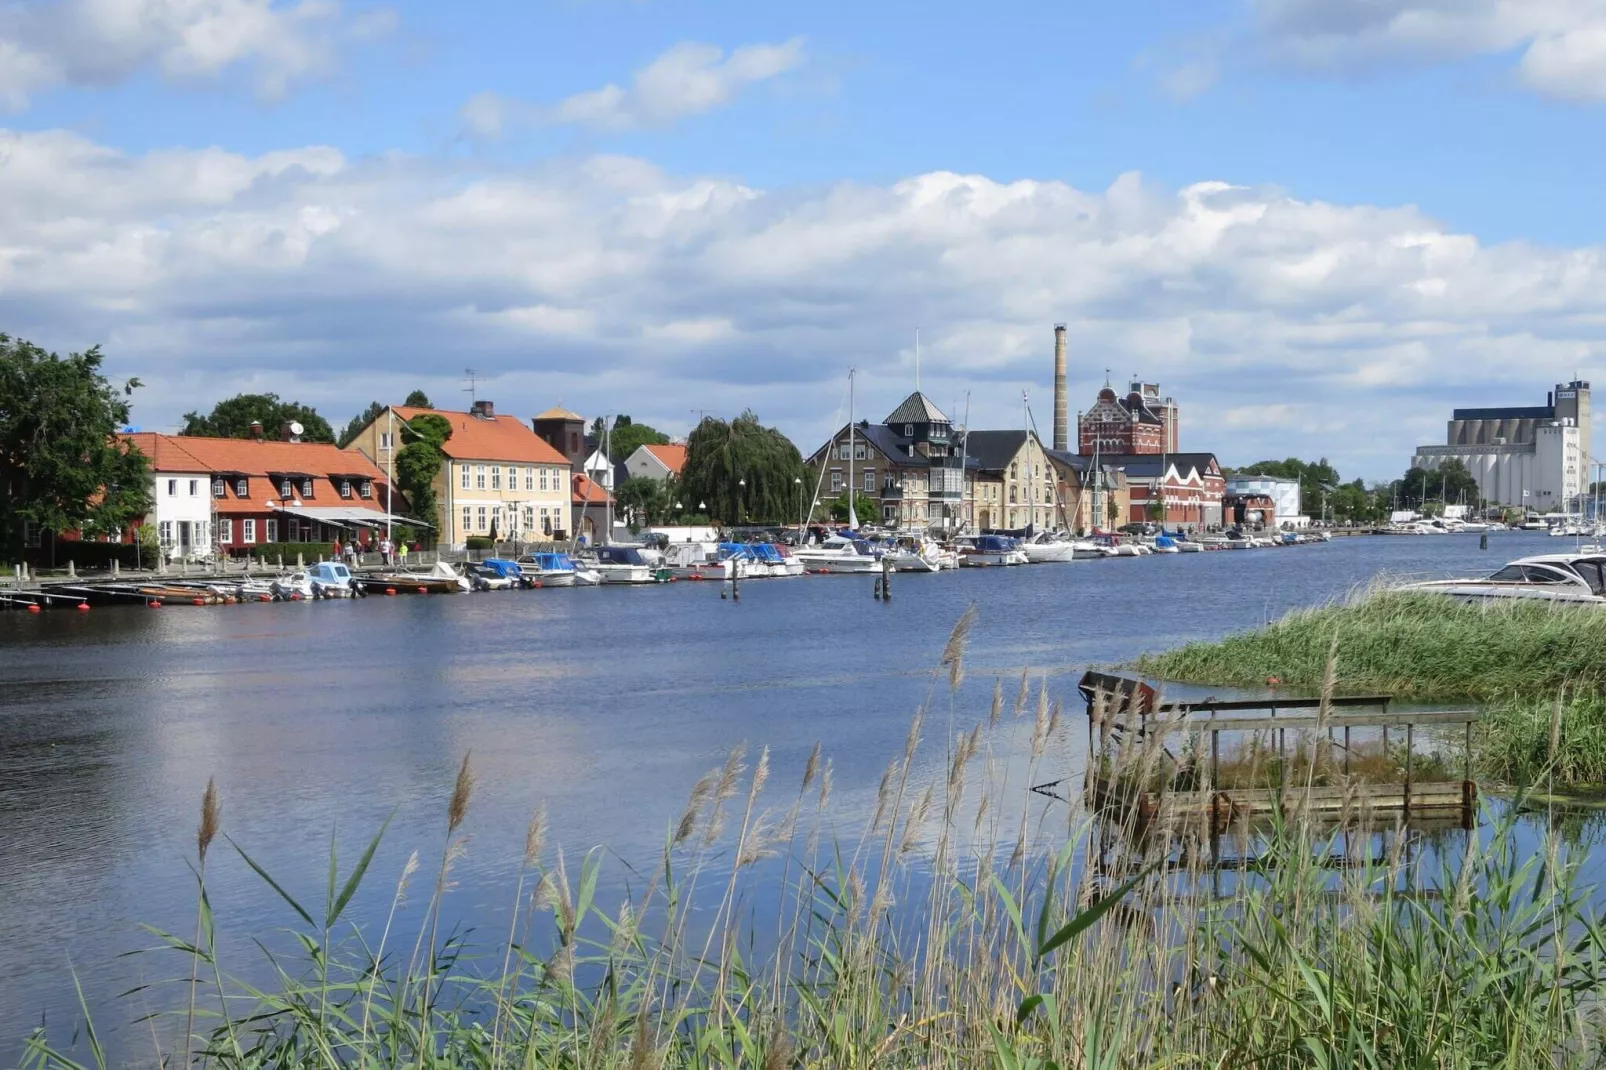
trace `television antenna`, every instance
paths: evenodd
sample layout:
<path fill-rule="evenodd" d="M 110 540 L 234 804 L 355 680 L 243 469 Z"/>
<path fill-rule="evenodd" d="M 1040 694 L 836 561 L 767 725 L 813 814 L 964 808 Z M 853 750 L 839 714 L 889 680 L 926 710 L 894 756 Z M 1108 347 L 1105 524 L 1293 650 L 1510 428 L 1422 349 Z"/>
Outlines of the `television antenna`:
<path fill-rule="evenodd" d="M 471 368 L 465 368 L 464 373 L 465 380 L 468 385 L 463 389 L 471 395 L 471 402 L 477 401 L 477 382 L 479 377 L 475 369 Z"/>

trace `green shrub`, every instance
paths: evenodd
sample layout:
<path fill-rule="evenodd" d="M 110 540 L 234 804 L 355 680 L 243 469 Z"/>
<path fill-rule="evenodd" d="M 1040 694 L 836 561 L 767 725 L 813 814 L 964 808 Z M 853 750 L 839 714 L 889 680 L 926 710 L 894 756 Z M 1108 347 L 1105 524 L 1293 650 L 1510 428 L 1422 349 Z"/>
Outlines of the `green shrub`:
<path fill-rule="evenodd" d="M 469 536 L 466 540 L 466 549 L 472 551 L 482 551 L 494 549 L 495 543 L 491 538 L 479 536 Z"/>

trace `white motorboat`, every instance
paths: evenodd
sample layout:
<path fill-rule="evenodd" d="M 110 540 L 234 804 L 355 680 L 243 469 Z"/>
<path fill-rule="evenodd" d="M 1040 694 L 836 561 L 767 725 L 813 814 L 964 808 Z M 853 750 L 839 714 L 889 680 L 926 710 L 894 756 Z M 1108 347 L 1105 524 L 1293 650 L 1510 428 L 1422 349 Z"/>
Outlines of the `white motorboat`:
<path fill-rule="evenodd" d="M 357 593 L 351 573 L 345 564 L 337 562 L 321 562 L 271 582 L 270 591 L 282 598 L 298 597 L 305 600 L 353 597 Z"/>
<path fill-rule="evenodd" d="M 961 567 L 989 567 L 1022 565 L 1028 563 L 1028 558 L 1018 545 L 1018 541 L 1009 537 L 996 535 L 965 536 L 955 540 Z"/>
<path fill-rule="evenodd" d="M 609 545 L 597 547 L 594 568 L 603 584 L 643 584 L 659 582 L 670 578 L 669 570 L 661 566 L 661 556 L 643 547 L 628 545 Z"/>
<path fill-rule="evenodd" d="M 827 538 L 817 546 L 803 546 L 792 552 L 792 556 L 803 564 L 808 571 L 835 573 L 866 573 L 881 570 L 880 559 L 871 549 L 866 541 L 851 539 L 838 534 Z"/>
<path fill-rule="evenodd" d="M 748 578 L 751 572 L 751 559 L 744 549 L 727 551 L 717 542 L 682 542 L 669 544 L 664 551 L 664 565 L 675 579 L 723 581 L 734 577 L 738 579 Z"/>
<path fill-rule="evenodd" d="M 1069 562 L 1077 559 L 1077 543 L 1062 538 L 1052 533 L 1043 532 L 1022 543 L 1021 549 L 1030 563 L 1046 563 Z"/>
<path fill-rule="evenodd" d="M 454 593 L 472 590 L 472 584 L 446 561 L 437 561 L 431 569 L 426 571 L 402 571 L 391 573 L 383 573 L 372 578 L 374 583 L 383 583 L 400 588 L 418 589 L 428 593 Z"/>
<path fill-rule="evenodd" d="M 895 537 L 884 553 L 889 558 L 895 571 L 908 572 L 934 572 L 958 566 L 957 555 L 945 550 L 934 542 L 920 535 L 903 535 Z"/>
<path fill-rule="evenodd" d="M 1394 590 L 1443 594 L 1464 601 L 1477 601 L 1498 599 L 1535 599 L 1553 602 L 1595 604 L 1606 603 L 1606 557 L 1598 554 L 1547 554 L 1516 559 L 1485 578 L 1438 580 L 1402 584 Z"/>
<path fill-rule="evenodd" d="M 568 554 L 559 552 L 541 552 L 523 555 L 517 561 L 526 576 L 531 577 L 534 584 L 541 587 L 569 587 L 580 584 L 580 570 Z"/>
<path fill-rule="evenodd" d="M 1076 560 L 1083 560 L 1115 556 L 1115 551 L 1113 547 L 1099 542 L 1084 539 L 1072 541 L 1074 556 Z"/>

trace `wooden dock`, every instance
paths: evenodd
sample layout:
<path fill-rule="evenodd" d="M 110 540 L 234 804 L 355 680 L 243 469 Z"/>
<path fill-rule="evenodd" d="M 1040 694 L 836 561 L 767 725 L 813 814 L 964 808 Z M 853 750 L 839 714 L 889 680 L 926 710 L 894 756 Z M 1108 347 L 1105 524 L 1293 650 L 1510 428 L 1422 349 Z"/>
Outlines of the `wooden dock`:
<path fill-rule="evenodd" d="M 1215 833 L 1233 824 L 1302 814 L 1323 822 L 1347 825 L 1382 813 L 1413 823 L 1451 824 L 1469 829 L 1476 813 L 1477 789 L 1471 774 L 1472 727 L 1481 714 L 1474 710 L 1392 711 L 1390 696 L 1280 697 L 1164 703 L 1152 685 L 1128 676 L 1089 671 L 1079 683 L 1089 716 L 1087 799 L 1096 810 L 1128 817 L 1145 826 L 1161 820 L 1207 820 Z M 1265 756 L 1281 775 L 1244 784 L 1222 774 L 1222 735 L 1265 742 Z M 1424 769 L 1416 753 L 1417 729 L 1457 729 L 1464 731 L 1462 777 L 1449 779 L 1441 767 Z M 1402 745 L 1400 776 L 1376 780 L 1354 774 L 1354 763 L 1362 753 L 1354 738 L 1357 731 L 1381 733 L 1381 759 L 1388 762 L 1390 729 Z M 1170 749 L 1173 736 L 1208 742 L 1208 756 L 1185 760 Z M 1285 760 L 1302 758 L 1301 739 L 1309 741 L 1309 765 L 1289 776 Z M 1325 751 L 1328 761 L 1319 778 L 1314 774 L 1317 756 Z M 1133 776 L 1134 755 L 1146 780 L 1140 785 Z"/>

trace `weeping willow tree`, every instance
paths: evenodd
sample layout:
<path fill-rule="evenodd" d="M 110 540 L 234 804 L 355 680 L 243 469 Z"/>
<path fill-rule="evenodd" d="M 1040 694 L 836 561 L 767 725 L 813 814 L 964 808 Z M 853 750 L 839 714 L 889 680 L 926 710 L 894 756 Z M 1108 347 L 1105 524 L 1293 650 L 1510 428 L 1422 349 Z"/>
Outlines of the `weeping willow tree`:
<path fill-rule="evenodd" d="M 763 427 L 754 413 L 747 411 L 729 423 L 706 416 L 688 438 L 686 461 L 681 475 L 680 496 L 688 509 L 706 502 L 706 509 L 698 508 L 723 524 L 795 522 L 804 488 L 800 482 L 805 472 L 801 455 L 791 441 L 774 428 Z"/>

